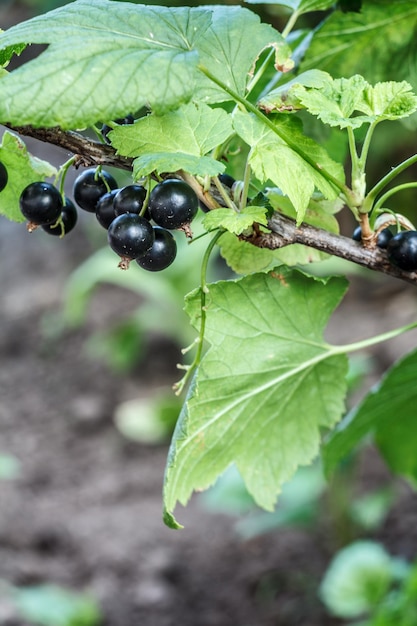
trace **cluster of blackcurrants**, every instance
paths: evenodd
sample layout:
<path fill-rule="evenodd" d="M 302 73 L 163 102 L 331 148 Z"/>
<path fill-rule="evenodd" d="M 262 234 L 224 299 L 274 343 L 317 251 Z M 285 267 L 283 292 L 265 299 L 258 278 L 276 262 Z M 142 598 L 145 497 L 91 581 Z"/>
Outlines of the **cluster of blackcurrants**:
<path fill-rule="evenodd" d="M 387 256 L 391 264 L 405 271 L 417 271 L 417 231 L 413 230 L 406 230 L 400 231 L 395 234 L 387 227 L 380 231 L 377 237 L 377 246 L 382 249 L 386 250 Z M 357 241 L 361 241 L 361 228 L 359 225 L 353 232 L 352 238 Z"/>
<path fill-rule="evenodd" d="M 119 267 L 126 270 L 132 260 L 136 260 L 139 266 L 150 271 L 160 271 L 171 265 L 177 255 L 177 244 L 171 230 L 187 229 L 188 224 L 194 219 L 199 207 L 198 197 L 192 188 L 183 180 L 170 178 L 156 184 L 148 195 L 146 188 L 138 184 L 132 184 L 119 188 L 116 179 L 106 170 L 92 167 L 85 170 L 77 176 L 73 188 L 73 202 L 67 197 L 63 203 L 61 194 L 55 186 L 46 182 L 36 182 L 29 185 L 24 189 L 20 197 L 20 209 L 23 215 L 28 221 L 28 229 L 32 230 L 40 225 L 48 234 L 65 235 L 73 229 L 77 220 L 77 210 L 75 205 L 90 213 L 94 213 L 100 225 L 106 228 L 109 246 L 120 258 Z"/>

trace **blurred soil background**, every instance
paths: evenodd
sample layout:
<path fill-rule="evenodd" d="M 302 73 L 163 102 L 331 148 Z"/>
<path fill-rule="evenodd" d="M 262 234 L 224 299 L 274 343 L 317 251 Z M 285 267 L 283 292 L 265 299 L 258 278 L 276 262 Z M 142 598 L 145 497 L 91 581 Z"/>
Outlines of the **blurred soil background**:
<path fill-rule="evenodd" d="M 13 455 L 19 466 L 15 477 L 0 481 L 0 581 L 19 587 L 49 583 L 90 594 L 101 608 L 103 626 L 329 626 L 343 623 L 327 615 L 318 597 L 318 585 L 335 550 L 357 536 L 380 539 L 391 553 L 411 560 L 417 556 L 417 497 L 405 483 L 391 476 L 371 445 L 364 448 L 357 459 L 354 494 L 363 495 L 388 486 L 395 495 L 391 506 L 374 529 L 346 526 L 347 511 L 335 511 L 332 490 L 320 492 L 314 518 L 302 524 L 287 523 L 266 533 L 240 533 L 235 522 L 253 513 L 240 512 L 238 506 L 212 511 L 204 498 L 197 494 L 188 506 L 176 513 L 185 530 L 172 532 L 162 523 L 162 485 L 169 440 L 167 436 L 152 444 L 128 439 L 117 426 L 114 413 L 126 401 L 148 402 L 164 394 L 178 378 L 176 363 L 181 360 L 180 344 L 171 336 L 150 332 L 140 347 L 140 359 L 124 372 L 87 351 L 91 337 L 141 307 L 146 298 L 116 285 L 101 284 L 92 295 L 83 325 L 73 327 L 60 324 L 68 280 L 76 268 L 105 243 L 105 233 L 90 215 L 81 215 L 78 227 L 62 241 L 39 231 L 29 234 L 23 224 L 14 224 L 0 217 L 0 455 Z M 329 326 L 328 338 L 336 343 L 350 342 L 413 321 L 417 303 L 415 287 L 362 271 L 351 276 L 351 290 Z M 417 333 L 411 333 L 371 350 L 360 386 L 352 397 L 357 399 L 398 356 L 416 345 Z M 29 626 L 19 614 L 0 586 L 0 626 Z M 26 141 L 33 154 L 59 165 L 69 157 L 63 151 L 32 141 Z M 22 5 L 3 2 L 0 12 L 2 28 L 24 18 Z M 75 175 L 73 171 L 68 178 L 68 191 Z"/>

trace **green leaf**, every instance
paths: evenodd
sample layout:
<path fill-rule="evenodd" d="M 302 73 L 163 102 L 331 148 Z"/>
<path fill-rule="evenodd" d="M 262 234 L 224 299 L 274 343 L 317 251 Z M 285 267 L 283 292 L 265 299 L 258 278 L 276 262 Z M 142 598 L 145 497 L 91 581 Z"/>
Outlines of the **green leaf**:
<path fill-rule="evenodd" d="M 270 26 L 260 23 L 258 16 L 240 7 L 212 7 L 200 8 L 148 6 L 107 0 L 77 0 L 55 10 L 12 27 L 0 36 L 0 49 L 10 51 L 10 47 L 26 43 L 50 44 L 44 52 L 2 78 L 0 84 L 0 121 L 16 125 L 57 126 L 64 128 L 84 128 L 102 120 L 116 119 L 135 112 L 144 106 L 150 106 L 154 112 L 163 113 L 190 100 L 194 94 L 198 99 L 214 102 L 230 100 L 230 96 L 209 81 L 197 68 L 199 62 L 243 95 L 251 69 L 263 48 L 273 46 L 276 51 L 276 67 L 287 69 L 293 66 L 289 59 L 290 49 L 281 35 Z"/>
<path fill-rule="evenodd" d="M 257 178 L 262 184 L 269 180 L 279 187 L 284 194 L 288 195 L 297 212 L 297 222 L 301 223 L 310 200 L 317 187 L 327 199 L 334 199 L 338 196 L 338 192 L 335 188 L 319 170 L 324 169 L 334 177 L 343 182 L 344 178 L 343 167 L 331 159 L 324 148 L 304 134 L 299 120 L 293 117 L 278 115 L 274 121 L 279 131 L 290 137 L 311 160 L 319 166 L 318 170 L 305 160 L 271 129 L 252 115 L 237 111 L 234 117 L 234 126 L 236 131 L 251 148 L 249 155 L 249 161 Z"/>
<path fill-rule="evenodd" d="M 358 128 L 365 122 L 373 121 L 366 116 L 359 116 L 351 117 L 355 111 L 359 110 L 362 102 L 365 89 L 368 85 L 364 78 L 359 75 L 355 75 L 350 78 L 331 79 L 317 88 L 310 88 L 299 85 L 293 88 L 294 97 L 312 114 L 317 116 L 321 121 L 331 126 Z"/>
<path fill-rule="evenodd" d="M 393 578 L 393 569 L 391 557 L 380 544 L 370 541 L 357 541 L 338 552 L 331 562 L 320 587 L 320 594 L 323 601 L 331 613 L 339 617 L 348 618 L 355 618 L 375 609 L 386 596 Z"/>
<path fill-rule="evenodd" d="M 135 178 L 146 175 L 154 171 L 161 172 L 171 172 L 182 169 L 194 175 L 217 175 L 226 169 L 223 164 L 205 155 L 218 145 L 222 144 L 233 132 L 231 117 L 223 109 L 213 109 L 207 105 L 190 103 L 162 116 L 152 114 L 140 119 L 133 125 L 119 126 L 109 133 L 109 138 L 119 154 L 132 157 L 140 157 L 134 161 L 134 172 Z"/>
<path fill-rule="evenodd" d="M 244 1 L 250 4 L 270 4 L 286 6 L 299 14 L 306 13 L 311 11 L 315 11 L 326 10 L 334 5 L 334 0 L 262 0 L 246 0 Z"/>
<path fill-rule="evenodd" d="M 382 453 L 392 470 L 407 477 L 413 481 L 417 481 L 417 438 L 415 408 L 417 401 L 417 392 L 415 382 L 415 374 L 417 366 L 417 351 L 413 351 L 393 365 L 380 382 L 367 395 L 359 405 L 346 416 L 326 442 L 323 451 L 326 472 L 331 473 L 342 459 L 351 452 L 366 435 L 373 434 Z"/>
<path fill-rule="evenodd" d="M 24 42 L 50 44 L 41 55 L 2 78 L 0 84 L 0 121 L 38 126 L 60 126 L 64 128 L 82 128 L 103 120 L 119 118 L 148 104 L 161 112 L 190 99 L 194 89 L 196 65 L 198 61 L 196 44 L 211 23 L 211 12 L 203 9 L 154 7 L 104 0 L 77 0 L 55 10 L 12 27 L 0 36 L 0 49 Z"/>
<path fill-rule="evenodd" d="M 195 176 L 216 176 L 225 170 L 225 165 L 214 159 L 208 156 L 200 157 L 188 154 L 167 152 L 163 153 L 156 152 L 156 153 L 141 156 L 134 160 L 133 165 L 133 175 L 136 180 L 153 172 L 164 173 L 174 172 L 178 170 L 183 170 Z"/>
<path fill-rule="evenodd" d="M 75 593 L 54 585 L 39 585 L 15 590 L 13 595 L 15 603 L 23 618 L 41 626 L 94 626 L 101 621 L 100 613 L 95 601 L 83 594 Z"/>
<path fill-rule="evenodd" d="M 394 120 L 406 117 L 412 114 L 417 108 L 417 97 L 413 94 L 411 85 L 405 81 L 399 82 L 389 81 L 391 82 L 378 83 L 374 86 L 369 85 L 365 88 L 364 95 L 364 102 L 360 103 L 359 109 L 369 116 L 373 117 L 375 121 L 390 120 Z"/>
<path fill-rule="evenodd" d="M 283 483 L 289 479 L 300 465 L 308 465 L 318 454 L 322 429 L 334 426 L 342 412 L 346 385 L 344 379 L 347 369 L 347 358 L 324 341 L 322 335 L 329 317 L 346 290 L 346 280 L 339 278 L 324 280 L 311 278 L 300 272 L 280 268 L 279 273 L 254 274 L 235 281 L 220 282 L 210 285 L 207 300 L 206 337 L 211 347 L 203 358 L 178 422 L 171 446 L 166 472 L 164 496 L 167 522 L 174 523 L 172 513 L 177 501 L 185 505 L 193 490 L 207 489 L 231 463 L 235 463 L 249 491 L 261 507 L 272 510 Z M 187 298 L 186 309 L 195 327 L 200 324 L 200 294 L 197 290 Z"/>
<path fill-rule="evenodd" d="M 214 109 L 204 104 L 189 103 L 162 116 L 149 115 L 139 119 L 132 125 L 120 125 L 109 133 L 109 138 L 119 154 L 126 156 L 133 157 L 144 155 L 155 152 L 185 153 L 197 156 L 205 155 L 216 146 L 224 142 L 233 132 L 231 116 L 222 109 Z"/>
<path fill-rule="evenodd" d="M 261 52 L 266 48 L 273 47 L 275 51 L 275 69 L 285 72 L 293 69 L 294 63 L 290 58 L 291 49 L 279 32 L 267 24 L 261 24 L 258 16 L 251 11 L 239 7 L 223 6 L 216 6 L 213 11 L 212 23 L 198 42 L 198 48 L 201 64 L 210 71 L 220 80 L 242 96 L 245 95 L 248 78 L 253 71 L 255 63 Z M 201 75 L 196 85 L 196 89 L 199 99 L 209 102 L 220 102 L 230 100 L 229 96 L 221 89 Z"/>
<path fill-rule="evenodd" d="M 397 81 L 408 80 L 415 91 L 417 91 L 417 66 L 415 62 L 417 51 L 417 39 L 414 34 L 417 24 L 417 3 L 413 0 L 400 0 L 394 3 L 390 0 L 369 0 L 362 4 L 361 12 L 344 13 L 337 11 L 330 16 L 315 33 L 311 44 L 301 65 L 301 71 L 316 67 L 328 71 L 332 76 L 339 77 L 361 74 L 368 82 L 389 81 L 394 77 Z"/>
<path fill-rule="evenodd" d="M 247 206 L 242 211 L 238 212 L 228 209 L 219 209 L 213 210 L 206 214 L 203 220 L 204 227 L 208 230 L 219 228 L 223 228 L 236 235 L 239 235 L 252 226 L 254 222 L 267 226 L 266 210 L 264 207 L 252 206 Z"/>
<path fill-rule="evenodd" d="M 5 131 L 2 138 L 2 142 L 0 146 L 0 160 L 6 167 L 8 171 L 8 182 L 5 188 L 0 193 L 0 213 L 10 220 L 17 222 L 22 222 L 26 220 L 20 212 L 19 201 L 20 195 L 25 187 L 33 182 L 46 180 L 45 178 L 53 176 L 57 174 L 56 169 L 49 163 L 33 156 L 29 153 L 24 143 L 18 136 L 7 131 Z"/>
<path fill-rule="evenodd" d="M 229 266 L 235 273 L 243 275 L 264 271 L 276 266 L 280 262 L 275 258 L 273 250 L 259 248 L 245 241 L 239 239 L 230 233 L 226 232 L 221 237 L 218 242 L 221 255 Z"/>
<path fill-rule="evenodd" d="M 23 50 L 25 49 L 26 45 L 24 44 L 19 44 L 10 46 L 6 49 L 0 50 L 0 67 L 6 67 L 11 59 L 15 55 L 20 55 Z M 0 34 L 5 31 L 0 30 Z"/>
<path fill-rule="evenodd" d="M 308 70 L 299 74 L 298 76 L 273 90 L 258 100 L 258 107 L 269 113 L 273 111 L 283 112 L 288 111 L 292 111 L 303 108 L 298 98 L 294 92 L 295 88 L 302 86 L 319 88 L 328 83 L 332 80 L 331 76 L 326 72 L 316 69 L 312 70 Z"/>
<path fill-rule="evenodd" d="M 311 114 L 315 115 L 326 124 L 333 126 L 359 128 L 364 122 L 368 123 L 399 119 L 410 115 L 417 109 L 417 98 L 411 91 L 411 86 L 405 81 L 397 83 L 393 81 L 380 83 L 372 87 L 361 75 L 355 75 L 350 78 L 333 79 L 329 78 L 315 85 L 294 84 L 289 92 L 294 107 L 304 106 Z M 365 113 L 365 115 L 357 115 L 358 111 Z M 326 73 L 322 72 L 324 78 Z"/>

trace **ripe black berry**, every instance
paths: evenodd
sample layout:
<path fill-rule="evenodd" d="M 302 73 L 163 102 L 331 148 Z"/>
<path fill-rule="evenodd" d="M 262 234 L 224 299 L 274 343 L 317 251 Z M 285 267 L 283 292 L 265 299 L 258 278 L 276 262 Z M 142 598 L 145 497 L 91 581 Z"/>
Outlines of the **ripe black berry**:
<path fill-rule="evenodd" d="M 181 180 L 173 179 L 168 179 L 155 186 L 150 195 L 149 202 L 149 209 L 151 217 L 157 225 L 170 230 L 180 228 L 192 221 L 198 210 L 199 204 L 197 195 L 194 191 L 188 184 Z"/>
<path fill-rule="evenodd" d="M 387 248 L 387 254 L 390 262 L 397 267 L 406 271 L 412 271 L 417 270 L 417 231 L 407 230 L 409 231 L 402 231 L 393 236 L 388 243 Z"/>
<path fill-rule="evenodd" d="M 110 226 L 111 222 L 115 219 L 116 215 L 113 202 L 115 195 L 121 190 L 117 189 L 113 189 L 105 194 L 98 200 L 95 211 L 96 217 L 101 226 L 103 226 L 106 230 Z"/>
<path fill-rule="evenodd" d="M 0 192 L 6 187 L 8 180 L 8 172 L 6 167 L 1 161 L 0 164 Z"/>
<path fill-rule="evenodd" d="M 177 252 L 177 245 L 174 236 L 168 230 L 158 227 L 154 227 L 154 233 L 155 237 L 153 245 L 145 255 L 140 258 L 136 259 L 136 261 L 141 268 L 150 271 L 160 271 L 165 269 L 172 264 L 175 259 Z"/>
<path fill-rule="evenodd" d="M 56 187 L 49 183 L 40 181 L 29 184 L 22 192 L 19 200 L 20 208 L 23 215 L 29 222 L 28 229 L 33 231 L 33 226 L 55 223 L 59 217 L 63 207 L 62 196 Z"/>
<path fill-rule="evenodd" d="M 230 190 L 235 182 L 235 179 L 230 175 L 225 173 L 221 174 L 219 174 L 218 178 L 223 185 L 230 188 Z"/>
<path fill-rule="evenodd" d="M 62 209 L 60 217 L 60 221 L 54 224 L 48 224 L 42 225 L 42 229 L 46 232 L 51 235 L 58 236 L 63 236 L 69 233 L 75 226 L 77 222 L 78 216 L 76 207 L 73 203 L 69 198 L 65 198 L 65 202 Z"/>
<path fill-rule="evenodd" d="M 143 186 L 136 184 L 132 184 L 120 189 L 114 198 L 114 208 L 116 216 L 126 213 L 134 213 L 139 214 L 143 206 L 144 201 L 146 197 L 146 190 Z"/>
<path fill-rule="evenodd" d="M 89 212 L 95 212 L 98 201 L 107 191 L 118 188 L 117 182 L 111 174 L 104 170 L 97 172 L 97 168 L 93 167 L 85 170 L 76 178 L 73 188 L 73 196 L 76 203 L 83 209 Z"/>
<path fill-rule="evenodd" d="M 113 251 L 117 253 L 124 261 L 138 258 L 142 256 L 152 247 L 154 240 L 154 230 L 148 220 L 136 214 L 126 213 L 115 218 L 111 223 L 108 229 L 108 242 Z M 124 264 L 120 266 L 126 268 L 128 264 Z"/>
<path fill-rule="evenodd" d="M 134 123 L 134 119 L 133 115 L 130 114 L 125 117 L 114 120 L 115 123 L 121 125 L 132 124 Z M 112 127 L 106 124 L 103 124 L 101 129 L 101 133 L 106 143 L 110 143 L 110 140 L 108 138 L 108 134 L 112 129 Z"/>

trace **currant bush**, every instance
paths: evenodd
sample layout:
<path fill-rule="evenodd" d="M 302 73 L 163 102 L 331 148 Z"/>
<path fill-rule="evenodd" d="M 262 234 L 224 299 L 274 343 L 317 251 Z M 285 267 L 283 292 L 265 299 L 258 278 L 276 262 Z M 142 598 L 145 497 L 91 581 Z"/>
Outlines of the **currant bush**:
<path fill-rule="evenodd" d="M 117 182 L 111 174 L 105 170 L 98 171 L 95 167 L 84 170 L 76 179 L 73 188 L 73 196 L 77 205 L 85 211 L 94 213 L 99 199 L 107 192 L 118 187 Z"/>
<path fill-rule="evenodd" d="M 186 182 L 176 179 L 168 179 L 156 185 L 150 193 L 149 202 L 149 210 L 151 218 L 155 223 L 163 228 L 171 230 L 181 228 L 192 221 L 196 215 L 199 207 L 198 197 L 194 191 Z"/>
<path fill-rule="evenodd" d="M 160 271 L 165 269 L 171 265 L 176 258 L 177 250 L 177 245 L 174 237 L 171 232 L 160 227 L 154 227 L 154 242 L 151 248 L 140 258 L 136 259 L 136 261 L 141 268 L 150 271 Z"/>
<path fill-rule="evenodd" d="M 8 180 L 8 172 L 6 167 L 1 161 L 0 164 L 0 192 L 6 187 Z"/>
<path fill-rule="evenodd" d="M 63 206 L 62 196 L 56 187 L 49 183 L 40 181 L 32 183 L 25 188 L 21 194 L 19 201 L 20 209 L 23 216 L 29 221 L 29 225 L 42 225 L 55 223 L 58 219 L 61 213 Z"/>

